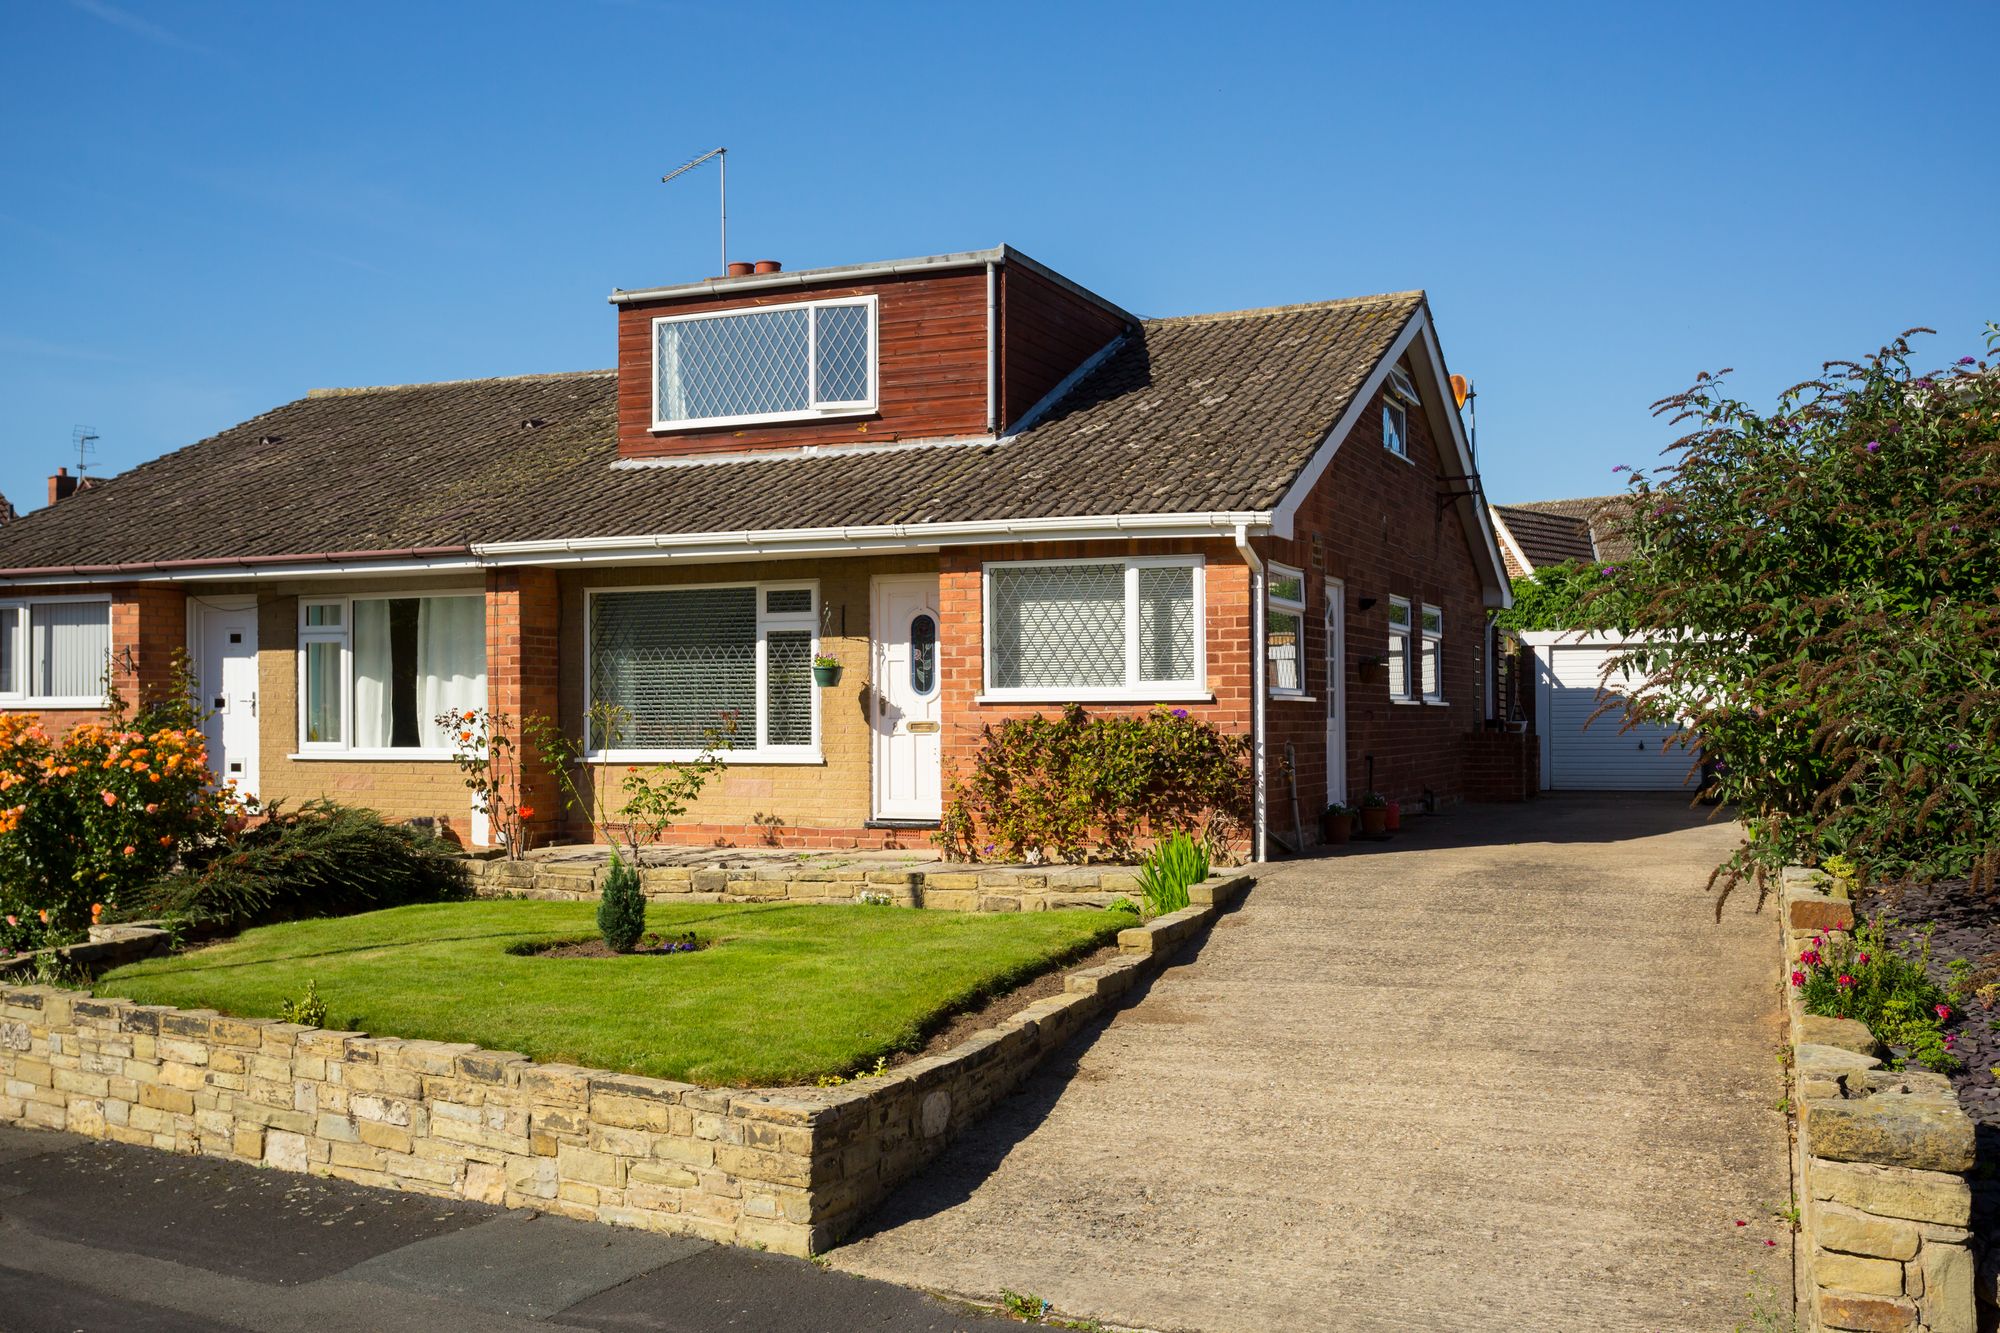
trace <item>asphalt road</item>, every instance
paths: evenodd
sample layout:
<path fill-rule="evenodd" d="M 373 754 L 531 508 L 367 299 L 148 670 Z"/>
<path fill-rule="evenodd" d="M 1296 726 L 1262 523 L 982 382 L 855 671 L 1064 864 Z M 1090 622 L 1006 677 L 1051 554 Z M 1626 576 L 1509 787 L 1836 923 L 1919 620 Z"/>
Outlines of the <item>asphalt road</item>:
<path fill-rule="evenodd" d="M 531 1329 L 668 1330 L 678 1333 L 822 1333 L 833 1329 L 917 1333 L 1020 1329 L 1020 1324 L 884 1283 L 821 1270 L 804 1261 L 701 1242 L 415 1195 L 45 1132 L 0 1126 L 0 1329 L 8 1333 L 208 1333 L 215 1330 L 312 1330 L 316 1333 L 464 1333 Z"/>

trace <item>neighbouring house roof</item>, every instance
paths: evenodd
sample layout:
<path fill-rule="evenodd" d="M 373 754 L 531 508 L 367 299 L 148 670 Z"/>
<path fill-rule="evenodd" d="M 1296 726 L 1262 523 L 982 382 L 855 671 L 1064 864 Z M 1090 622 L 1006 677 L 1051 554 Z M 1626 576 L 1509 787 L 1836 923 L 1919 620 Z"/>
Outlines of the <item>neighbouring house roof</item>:
<path fill-rule="evenodd" d="M 319 390 L 0 528 L 0 574 L 274 560 L 281 557 L 439 554 L 510 542 L 727 533 L 1084 516 L 1200 514 L 1273 510 L 1365 386 L 1377 365 L 1426 304 L 1420 291 L 1257 310 L 1145 321 L 1026 430 L 1006 439 L 646 466 L 618 463 L 613 371 L 593 371 L 363 389 Z"/>
<path fill-rule="evenodd" d="M 1503 551 L 1512 574 L 1532 573 L 1538 567 L 1575 561 L 1626 559 L 1632 546 L 1622 533 L 1622 517 L 1629 509 L 1630 497 L 1618 495 L 1544 501 L 1492 507 L 1497 524 L 1503 531 Z M 1516 553 L 1527 562 L 1522 568 Z"/>

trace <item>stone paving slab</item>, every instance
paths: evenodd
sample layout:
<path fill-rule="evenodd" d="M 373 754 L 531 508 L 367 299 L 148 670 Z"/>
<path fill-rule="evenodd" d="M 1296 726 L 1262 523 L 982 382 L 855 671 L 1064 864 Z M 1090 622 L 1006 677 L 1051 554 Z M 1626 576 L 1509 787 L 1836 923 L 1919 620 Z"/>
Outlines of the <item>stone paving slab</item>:
<path fill-rule="evenodd" d="M 1779 1064 L 1782 1022 L 1771 978 L 1778 943 L 1774 911 L 1740 894 L 1717 920 L 1704 882 L 1736 837 L 1675 797 L 1563 797 L 1408 821 L 1398 840 L 1271 868 L 1190 962 L 1170 969 L 1100 1031 L 1084 1035 L 885 1204 L 871 1233 L 831 1255 L 843 1270 L 955 1293 L 1033 1292 L 1069 1315 L 1168 1330 L 1727 1329 L 1748 1321 L 1753 1268 L 1780 1301 L 1790 1292 L 1789 1172 Z"/>

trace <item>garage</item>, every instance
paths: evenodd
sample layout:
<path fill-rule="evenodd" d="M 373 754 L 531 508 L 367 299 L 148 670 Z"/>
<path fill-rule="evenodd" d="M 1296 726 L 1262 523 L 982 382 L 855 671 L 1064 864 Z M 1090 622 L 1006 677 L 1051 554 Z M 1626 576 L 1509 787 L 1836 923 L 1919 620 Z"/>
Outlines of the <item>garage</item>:
<path fill-rule="evenodd" d="M 1698 775 L 1690 775 L 1695 755 L 1678 740 L 1680 728 L 1647 723 L 1624 729 L 1622 713 L 1615 705 L 1599 714 L 1606 689 L 1622 695 L 1633 685 L 1626 673 L 1604 674 L 1607 664 L 1634 645 L 1616 636 L 1593 633 L 1530 633 L 1521 637 L 1535 655 L 1535 726 L 1540 740 L 1542 784 L 1544 790 L 1689 790 L 1698 785 Z"/>

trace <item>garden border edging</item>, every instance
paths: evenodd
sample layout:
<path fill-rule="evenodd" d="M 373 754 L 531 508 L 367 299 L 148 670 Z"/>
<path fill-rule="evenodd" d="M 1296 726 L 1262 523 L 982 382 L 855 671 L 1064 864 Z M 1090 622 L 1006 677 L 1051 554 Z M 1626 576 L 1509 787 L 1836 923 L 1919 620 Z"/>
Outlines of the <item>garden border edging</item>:
<path fill-rule="evenodd" d="M 1800 1330 L 1923 1330 L 1927 1333 L 1977 1333 L 1968 1173 L 1974 1166 L 1974 1129 L 1947 1078 L 1927 1071 L 1888 1071 L 1882 1067 L 1882 1049 L 1866 1026 L 1852 1020 L 1809 1015 L 1789 975 L 1816 932 L 1854 928 L 1853 904 L 1824 892 L 1825 874 L 1801 867 L 1786 867 L 1779 883 L 1784 979 L 1794 1092 L 1793 1177 L 1799 1224 L 1795 1281 Z"/>
<path fill-rule="evenodd" d="M 109 999 L 57 988 L 0 984 L 0 1121 L 248 1162 L 362 1183 L 808 1255 L 831 1247 L 875 1204 L 1063 1045 L 1243 897 L 1253 879 L 1237 873 L 1192 886 L 1189 907 L 1119 933 L 1119 959 L 1069 973 L 1063 993 L 1043 999 L 942 1053 L 833 1088 L 718 1089 L 552 1063 L 460 1043 L 408 1040 Z"/>

